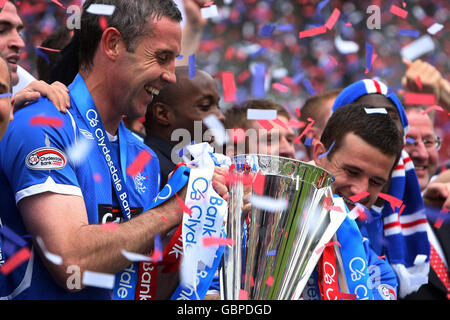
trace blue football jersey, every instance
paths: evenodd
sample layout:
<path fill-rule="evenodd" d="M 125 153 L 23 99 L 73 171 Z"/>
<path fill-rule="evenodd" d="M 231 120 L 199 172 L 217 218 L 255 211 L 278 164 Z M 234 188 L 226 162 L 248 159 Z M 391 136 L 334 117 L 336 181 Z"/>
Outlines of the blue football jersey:
<path fill-rule="evenodd" d="M 111 175 L 110 170 L 80 112 L 77 106 L 86 105 L 95 105 L 82 77 L 78 75 L 69 87 L 72 106 L 66 114 L 61 114 L 47 98 L 41 98 L 35 103 L 17 112 L 0 144 L 0 203 L 2 207 L 0 213 L 1 223 L 21 236 L 29 236 L 16 205 L 23 198 L 46 192 L 51 192 L 83 197 L 86 207 L 89 224 L 96 224 L 122 221 L 123 217 L 113 186 L 113 177 L 122 178 L 119 174 Z M 24 237 L 32 253 L 30 258 L 8 275 L 0 274 L 0 298 L 23 299 L 111 299 L 111 290 L 92 287 L 88 287 L 78 292 L 72 293 L 57 285 L 45 267 L 41 258 L 32 247 L 30 237 Z M 121 124 L 119 128 L 121 141 L 117 138 L 109 137 L 111 144 L 110 158 L 118 165 L 118 170 L 125 172 L 142 150 L 148 151 L 152 157 L 135 177 L 125 174 L 122 184 L 126 184 L 128 195 L 128 202 L 132 217 L 148 209 L 159 190 L 159 164 L 156 154 Z M 1 259 L 6 262 L 16 250 L 3 250 Z M 35 124 L 36 117 L 53 122 L 53 126 Z M 1 239 L 4 247 L 8 239 Z"/>

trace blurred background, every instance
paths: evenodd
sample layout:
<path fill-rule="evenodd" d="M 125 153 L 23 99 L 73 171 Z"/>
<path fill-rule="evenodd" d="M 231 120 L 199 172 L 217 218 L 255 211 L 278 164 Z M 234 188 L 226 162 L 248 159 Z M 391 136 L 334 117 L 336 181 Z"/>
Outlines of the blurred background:
<path fill-rule="evenodd" d="M 221 95 L 223 91 L 220 72 L 229 71 L 234 74 L 236 87 L 236 101 L 226 101 L 222 98 L 221 106 L 223 110 L 233 103 L 252 98 L 270 98 L 283 105 L 294 117 L 296 108 L 300 109 L 307 97 L 332 89 L 344 87 L 355 81 L 366 78 L 378 78 L 396 91 L 402 88 L 400 80 L 406 69 L 400 54 L 401 49 L 418 38 L 427 35 L 433 39 L 434 49 L 419 57 L 437 68 L 445 78 L 449 79 L 450 31 L 449 27 L 450 1 L 446 0 L 421 1 L 379 0 L 364 1 L 318 0 L 217 0 L 213 2 L 218 8 L 218 16 L 208 19 L 196 57 L 196 66 L 207 71 L 217 79 Z M 80 5 L 80 1 L 50 0 L 25 0 L 18 1 L 25 28 L 23 35 L 28 48 L 23 52 L 21 65 L 36 77 L 36 47 L 61 25 L 65 25 L 71 13 L 66 10 L 71 4 Z M 441 164 L 450 158 L 450 127 L 449 114 L 437 111 L 435 122 L 437 135 L 444 139 L 440 154 Z M 332 29 L 322 34 L 300 39 L 299 32 L 324 25 L 336 7 L 341 14 Z M 371 4 L 380 7 L 380 28 L 371 28 L 370 20 L 373 13 L 366 11 Z M 366 70 L 366 47 L 369 43 L 377 57 L 373 61 L 371 70 Z M 393 5 L 408 11 L 408 16 L 404 18 L 392 14 L 389 9 Z M 443 29 L 432 36 L 426 30 L 435 23 L 443 24 Z M 406 33 L 402 29 L 415 30 Z"/>

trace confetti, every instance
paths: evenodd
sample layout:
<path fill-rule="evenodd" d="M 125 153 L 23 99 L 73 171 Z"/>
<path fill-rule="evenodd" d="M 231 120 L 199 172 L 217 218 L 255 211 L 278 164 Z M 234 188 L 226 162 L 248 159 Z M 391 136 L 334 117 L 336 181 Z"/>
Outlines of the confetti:
<path fill-rule="evenodd" d="M 407 11 L 395 5 L 391 5 L 390 9 L 389 11 L 393 14 L 401 18 L 405 19 L 407 17 L 408 13 Z"/>
<path fill-rule="evenodd" d="M 303 31 L 302 30 L 299 34 L 299 38 L 301 39 L 309 37 L 311 37 L 325 33 L 326 33 L 327 29 L 325 25 L 323 25 L 318 27 Z"/>
<path fill-rule="evenodd" d="M 199 10 L 201 10 L 201 14 L 204 19 L 215 18 L 213 17 L 218 17 L 219 15 L 218 9 L 216 5 L 212 5 L 208 7 L 204 7 Z"/>
<path fill-rule="evenodd" d="M 268 110 L 266 109 L 248 109 L 247 112 L 247 120 L 275 120 L 277 117 L 277 110 L 273 109 Z"/>
<path fill-rule="evenodd" d="M 180 208 L 182 209 L 182 211 L 190 215 L 192 214 L 192 212 L 190 208 L 186 206 L 186 205 L 182 199 L 177 195 L 179 194 L 175 194 L 177 200 Z"/>
<path fill-rule="evenodd" d="M 70 162 L 75 165 L 79 165 L 80 164 L 88 159 L 88 156 L 94 144 L 91 140 L 81 138 L 77 140 L 65 150 L 66 153 Z M 100 178 L 101 180 L 101 175 Z"/>
<path fill-rule="evenodd" d="M 99 17 L 99 25 L 100 27 L 103 31 L 108 28 L 108 25 L 106 17 L 102 15 L 102 16 Z"/>
<path fill-rule="evenodd" d="M 202 245 L 205 247 L 214 246 L 218 245 L 219 246 L 231 246 L 235 245 L 235 240 L 228 238 L 217 237 L 211 236 L 207 236 L 209 237 L 203 237 L 202 240 Z"/>
<path fill-rule="evenodd" d="M 312 144 L 313 138 L 309 137 L 306 137 L 305 140 L 304 145 L 307 146 L 312 146 Z"/>
<path fill-rule="evenodd" d="M 421 112 L 422 115 L 424 115 L 432 111 L 433 110 L 440 111 L 444 111 L 444 110 L 441 106 L 437 105 L 432 105 L 434 106 L 431 106 Z"/>
<path fill-rule="evenodd" d="M 325 24 L 325 27 L 329 30 L 331 30 L 334 26 L 338 19 L 341 13 L 339 9 L 335 8 Z"/>
<path fill-rule="evenodd" d="M 444 27 L 443 25 L 438 23 L 434 23 L 434 24 L 430 26 L 427 30 L 428 33 L 432 35 L 434 35 L 443 29 Z"/>
<path fill-rule="evenodd" d="M 0 98 L 10 98 L 14 95 L 11 93 L 3 93 L 5 94 L 0 94 Z"/>
<path fill-rule="evenodd" d="M 329 0 L 322 0 L 318 5 L 316 9 L 316 13 L 319 17 L 321 15 L 320 13 L 323 8 L 328 4 Z"/>
<path fill-rule="evenodd" d="M 7 275 L 13 271 L 23 263 L 29 259 L 31 255 L 30 251 L 27 247 L 23 247 L 18 251 L 3 264 L 0 268 L 0 272 L 5 275 Z"/>
<path fill-rule="evenodd" d="M 276 212 L 284 210 L 287 208 L 287 201 L 284 199 L 277 199 L 269 197 L 264 196 L 260 196 L 253 194 L 250 201 L 253 207 L 269 211 L 270 212 Z"/>
<path fill-rule="evenodd" d="M 408 36 L 412 37 L 417 38 L 420 36 L 420 32 L 418 30 L 410 29 L 399 29 L 397 33 L 400 36 Z"/>
<path fill-rule="evenodd" d="M 82 284 L 86 286 L 90 286 L 102 288 L 107 289 L 113 289 L 115 280 L 115 276 L 114 274 L 110 274 L 97 272 L 86 270 L 83 274 Z"/>
<path fill-rule="evenodd" d="M 50 61 L 47 55 L 43 52 L 37 48 L 36 47 L 35 52 L 38 56 L 41 56 L 46 62 L 48 66 L 50 63 Z"/>
<path fill-rule="evenodd" d="M 384 108 L 364 108 L 365 112 L 368 114 L 376 114 L 374 113 L 388 114 L 387 110 Z"/>
<path fill-rule="evenodd" d="M 51 2 L 55 3 L 56 5 L 60 6 L 60 7 L 65 9 L 64 5 L 59 2 L 60 1 L 55 0 L 51 0 Z"/>
<path fill-rule="evenodd" d="M 267 67 L 265 63 L 259 62 L 251 65 L 252 83 L 251 82 L 252 95 L 254 98 L 261 99 L 265 98 L 266 94 L 265 87 L 265 76 L 267 69 Z"/>
<path fill-rule="evenodd" d="M 161 261 L 163 256 L 162 251 L 162 245 L 161 238 L 160 234 L 155 234 L 154 239 L 154 249 L 151 257 L 151 261 L 155 262 L 159 262 Z"/>
<path fill-rule="evenodd" d="M 267 256 L 272 256 L 276 255 L 276 250 L 272 250 L 272 251 L 267 252 Z"/>
<path fill-rule="evenodd" d="M 54 49 L 46 47 L 38 46 L 35 47 L 38 49 L 48 51 L 60 53 L 58 52 L 62 52 L 61 51 L 60 49 Z"/>
<path fill-rule="evenodd" d="M 400 55 L 401 53 L 402 58 L 408 61 L 413 61 L 421 56 L 434 50 L 435 49 L 435 45 L 432 39 L 429 35 L 424 35 L 408 44 L 400 50 Z"/>
<path fill-rule="evenodd" d="M 50 127 L 59 128 L 63 126 L 63 119 L 61 118 L 52 117 L 44 116 L 34 116 L 34 117 L 30 119 L 30 123 L 28 123 L 32 126 L 48 126 Z"/>
<path fill-rule="evenodd" d="M 41 237 L 37 236 L 39 237 L 36 237 L 36 241 L 40 248 L 42 252 L 47 259 L 48 260 L 54 264 L 59 265 L 61 265 L 63 261 L 62 257 L 58 255 L 52 253 L 48 251 Z"/>
<path fill-rule="evenodd" d="M 139 153 L 135 159 L 129 166 L 126 171 L 128 175 L 134 177 L 138 175 L 143 170 L 147 164 L 152 158 L 152 157 L 151 153 L 144 149 Z"/>
<path fill-rule="evenodd" d="M 115 10 L 115 6 L 111 5 L 99 4 L 92 4 L 85 10 L 89 13 L 99 15 L 105 15 L 109 16 L 113 14 Z"/>
<path fill-rule="evenodd" d="M 270 131 L 273 127 L 273 126 L 270 122 L 269 120 L 256 120 L 265 130 Z"/>
<path fill-rule="evenodd" d="M 228 142 L 228 137 L 222 122 L 213 114 L 211 114 L 204 119 L 203 118 L 203 123 L 207 126 L 209 130 L 211 130 L 215 140 L 219 145 L 222 145 Z"/>
<path fill-rule="evenodd" d="M 27 244 L 28 243 L 24 240 L 18 235 L 13 231 L 5 225 L 1 226 L 0 224 L 0 233 L 4 235 L 3 236 L 20 247 L 25 247 Z"/>
<path fill-rule="evenodd" d="M 422 93 L 410 92 L 406 92 L 404 95 L 404 104 L 409 105 L 435 105 L 436 103 L 436 99 L 434 94 Z"/>
<path fill-rule="evenodd" d="M 151 261 L 151 258 L 147 256 L 140 254 L 132 252 L 127 251 L 123 249 L 122 248 L 121 252 L 124 257 L 128 260 L 133 262 L 142 261 Z"/>
<path fill-rule="evenodd" d="M 306 120 L 310 121 L 306 127 L 299 136 L 295 138 L 293 142 L 295 143 L 299 143 L 301 142 L 301 138 L 308 132 L 313 125 L 314 125 L 315 121 L 314 119 L 309 118 Z"/>
<path fill-rule="evenodd" d="M 272 86 L 273 89 L 280 92 L 285 93 L 289 92 L 289 87 L 280 83 L 273 83 Z"/>
<path fill-rule="evenodd" d="M 252 184 L 253 190 L 256 194 L 261 195 L 263 194 L 264 190 L 265 175 L 258 173 L 257 173 Z"/>
<path fill-rule="evenodd" d="M 333 142 L 328 150 L 324 153 L 318 156 L 319 160 L 320 159 L 328 155 L 334 146 L 335 145 L 335 141 L 333 141 Z"/>
<path fill-rule="evenodd" d="M 119 225 L 117 223 L 111 222 L 106 222 L 108 223 L 100 224 L 100 228 L 105 229 L 103 230 L 114 231 L 118 229 L 119 229 Z"/>
<path fill-rule="evenodd" d="M 240 289 L 239 293 L 238 300 L 248 300 L 248 292 L 242 289 Z"/>
<path fill-rule="evenodd" d="M 189 79 L 190 79 L 194 78 L 196 74 L 196 69 L 195 54 L 193 54 L 188 57 L 188 61 Z"/>
<path fill-rule="evenodd" d="M 391 195 L 384 193 L 379 193 L 378 197 L 379 197 L 389 202 L 393 211 L 395 211 L 395 208 L 400 208 L 403 202 L 403 201 Z"/>
<path fill-rule="evenodd" d="M 231 103 L 236 101 L 237 100 L 236 95 L 236 86 L 233 72 L 225 71 L 223 71 L 221 75 L 224 95 L 224 99 L 226 103 Z"/>
<path fill-rule="evenodd" d="M 270 288 L 273 284 L 274 280 L 274 279 L 272 275 L 271 275 L 267 278 L 266 283 Z"/>
<path fill-rule="evenodd" d="M 416 84 L 420 92 L 421 90 L 422 92 L 423 87 L 420 76 L 417 76 L 416 80 Z"/>
<path fill-rule="evenodd" d="M 372 64 L 373 50 L 373 46 L 371 43 L 367 42 L 366 43 L 365 47 L 366 49 L 366 71 L 368 72 L 372 70 Z"/>
<path fill-rule="evenodd" d="M 305 127 L 306 123 L 304 121 L 300 121 L 295 119 L 291 119 L 288 121 L 288 125 L 290 128 L 299 129 Z"/>
<path fill-rule="evenodd" d="M 359 50 L 359 46 L 356 42 L 344 40 L 339 35 L 337 36 L 336 36 L 334 40 L 336 49 L 342 54 L 344 55 L 358 52 Z"/>
<path fill-rule="evenodd" d="M 268 37 L 272 35 L 275 29 L 275 25 L 271 24 L 265 24 L 259 29 L 258 34 L 263 37 Z"/>

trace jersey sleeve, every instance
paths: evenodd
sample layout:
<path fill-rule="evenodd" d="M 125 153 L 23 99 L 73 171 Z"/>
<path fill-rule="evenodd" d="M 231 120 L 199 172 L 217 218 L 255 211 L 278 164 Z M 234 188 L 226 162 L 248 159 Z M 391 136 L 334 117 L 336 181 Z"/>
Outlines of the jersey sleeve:
<path fill-rule="evenodd" d="M 19 110 L 16 114 L 0 144 L 1 165 L 13 192 L 17 203 L 23 198 L 45 192 L 50 192 L 73 195 L 82 196 L 81 190 L 75 174 L 75 170 L 71 165 L 65 151 L 75 139 L 75 135 L 72 115 L 68 114 L 62 114 L 45 98 L 41 98 L 37 103 Z"/>

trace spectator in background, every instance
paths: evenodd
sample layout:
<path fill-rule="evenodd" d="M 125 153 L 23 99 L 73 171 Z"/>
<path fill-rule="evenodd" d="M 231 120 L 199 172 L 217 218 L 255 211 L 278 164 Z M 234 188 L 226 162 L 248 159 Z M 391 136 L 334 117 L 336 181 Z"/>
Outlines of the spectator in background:
<path fill-rule="evenodd" d="M 224 122 L 224 117 L 219 106 L 219 95 L 216 81 L 207 73 L 199 69 L 196 69 L 195 77 L 189 78 L 189 66 L 179 66 L 174 69 L 178 81 L 164 87 L 148 106 L 145 123 L 146 136 L 145 143 L 153 149 L 158 156 L 161 170 L 161 189 L 166 184 L 168 175 L 175 167 L 175 163 L 174 159 L 181 159 L 179 153 L 182 148 L 189 144 L 194 140 L 198 143 L 202 142 L 207 127 L 201 121 L 211 114 L 216 116 L 220 121 Z M 177 141 L 181 136 L 182 142 Z M 206 142 L 214 142 L 213 138 L 212 140 Z"/>
<path fill-rule="evenodd" d="M 313 126 L 307 132 L 302 139 L 303 145 L 306 138 L 311 138 L 312 140 L 310 145 L 305 145 L 307 153 L 307 161 L 312 160 L 312 155 L 314 144 L 319 141 L 324 128 L 328 120 L 331 115 L 331 108 L 333 104 L 335 99 L 342 89 L 334 89 L 308 98 L 305 103 L 301 110 L 299 120 L 307 123 L 309 117 L 315 121 Z"/>
<path fill-rule="evenodd" d="M 226 154 L 231 155 L 246 153 L 258 153 L 275 155 L 295 159 L 294 140 L 295 134 L 288 124 L 290 116 L 282 106 L 268 99 L 252 99 L 245 102 L 241 105 L 236 105 L 230 108 L 225 111 L 225 127 L 231 134 L 230 138 L 231 142 L 227 147 Z M 247 120 L 247 113 L 249 109 L 276 110 L 278 122 L 270 121 L 270 127 L 263 127 L 264 122 L 260 122 L 256 120 Z"/>
<path fill-rule="evenodd" d="M 429 244 L 426 231 L 426 220 L 423 209 L 424 205 L 414 167 L 407 152 L 403 150 L 402 155 L 397 165 L 392 172 L 390 182 L 386 185 L 382 192 L 397 199 L 400 203 L 395 204 L 380 198 L 370 209 L 371 218 L 364 221 L 359 221 L 359 226 L 363 235 L 370 239 L 374 251 L 380 256 L 385 255 L 399 278 L 399 297 L 403 298 L 408 294 L 418 290 L 420 286 L 428 281 L 429 261 Z M 333 112 L 342 106 L 354 102 L 364 103 L 379 109 L 371 112 L 382 112 L 390 115 L 404 139 L 408 131 L 408 121 L 402 105 L 396 95 L 382 82 L 368 79 L 364 79 L 347 86 L 337 97 L 332 108 Z M 399 211 L 404 204 L 400 218 Z"/>

